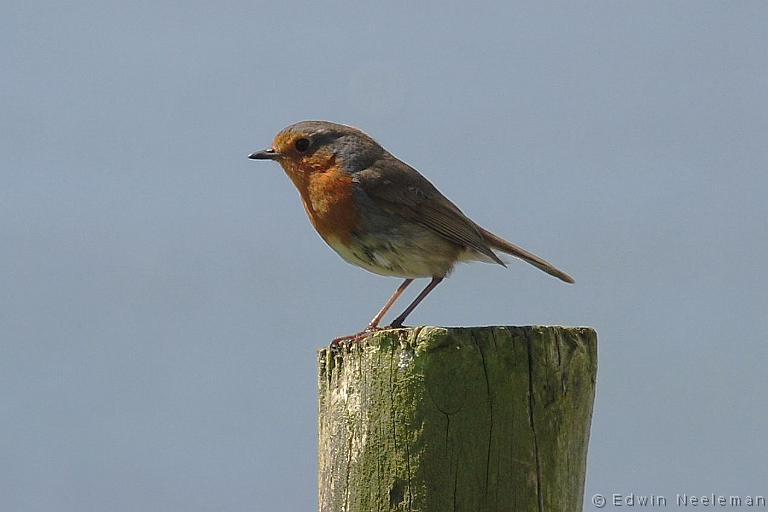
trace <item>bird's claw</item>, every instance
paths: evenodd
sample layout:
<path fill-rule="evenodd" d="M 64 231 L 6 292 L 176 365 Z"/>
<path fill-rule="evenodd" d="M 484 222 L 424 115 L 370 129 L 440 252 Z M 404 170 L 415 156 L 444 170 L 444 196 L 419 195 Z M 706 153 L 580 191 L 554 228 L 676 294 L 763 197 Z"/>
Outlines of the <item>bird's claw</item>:
<path fill-rule="evenodd" d="M 343 345 L 347 344 L 351 345 L 356 343 L 360 343 L 372 333 L 384 330 L 383 328 L 376 326 L 369 325 L 364 330 L 357 333 L 336 338 L 331 341 L 330 347 L 334 349 L 340 348 Z"/>

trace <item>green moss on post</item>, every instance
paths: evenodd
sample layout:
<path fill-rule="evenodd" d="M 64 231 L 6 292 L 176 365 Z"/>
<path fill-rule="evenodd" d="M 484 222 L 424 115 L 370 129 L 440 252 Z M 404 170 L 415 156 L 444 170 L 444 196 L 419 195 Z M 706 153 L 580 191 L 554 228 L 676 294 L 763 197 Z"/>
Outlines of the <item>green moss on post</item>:
<path fill-rule="evenodd" d="M 319 512 L 377 512 L 402 511 L 425 512 L 578 511 L 582 509 L 586 459 L 594 394 L 597 359 L 596 333 L 590 328 L 530 327 L 441 328 L 429 327 L 381 331 L 362 343 L 339 351 L 321 350 L 319 356 Z"/>

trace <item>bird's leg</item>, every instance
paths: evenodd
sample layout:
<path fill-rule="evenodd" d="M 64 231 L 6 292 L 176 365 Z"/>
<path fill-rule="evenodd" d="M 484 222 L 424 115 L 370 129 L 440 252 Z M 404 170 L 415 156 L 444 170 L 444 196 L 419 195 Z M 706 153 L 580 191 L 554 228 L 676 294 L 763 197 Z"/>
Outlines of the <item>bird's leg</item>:
<path fill-rule="evenodd" d="M 442 277 L 433 277 L 431 281 L 405 310 L 394 320 L 390 326 L 394 328 L 402 327 L 405 319 L 432 290 L 445 278 Z"/>
<path fill-rule="evenodd" d="M 409 278 L 404 280 L 394 292 L 364 330 L 356 334 L 339 337 L 334 339 L 331 343 L 331 347 L 337 347 L 342 344 L 348 342 L 358 342 L 370 333 L 379 329 L 378 325 L 383 317 L 402 294 L 405 290 L 414 280 Z"/>
<path fill-rule="evenodd" d="M 404 280 L 400 285 L 393 293 L 383 306 L 370 322 L 368 325 L 366 330 L 376 330 L 380 321 L 405 290 L 414 280 L 409 278 Z"/>

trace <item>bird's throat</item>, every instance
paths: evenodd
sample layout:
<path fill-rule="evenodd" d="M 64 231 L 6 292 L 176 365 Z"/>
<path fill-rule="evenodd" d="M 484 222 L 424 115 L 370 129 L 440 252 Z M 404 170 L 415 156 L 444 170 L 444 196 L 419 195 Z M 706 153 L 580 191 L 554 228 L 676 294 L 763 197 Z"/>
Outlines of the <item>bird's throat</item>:
<path fill-rule="evenodd" d="M 320 168 L 314 165 L 292 167 L 284 166 L 286 173 L 295 185 L 301 196 L 304 207 L 312 224 L 321 236 L 327 242 L 332 239 L 338 240 L 344 243 L 349 240 L 359 221 L 359 213 L 353 198 L 353 189 L 354 185 L 351 176 L 343 171 L 332 161 L 327 161 L 325 165 Z"/>

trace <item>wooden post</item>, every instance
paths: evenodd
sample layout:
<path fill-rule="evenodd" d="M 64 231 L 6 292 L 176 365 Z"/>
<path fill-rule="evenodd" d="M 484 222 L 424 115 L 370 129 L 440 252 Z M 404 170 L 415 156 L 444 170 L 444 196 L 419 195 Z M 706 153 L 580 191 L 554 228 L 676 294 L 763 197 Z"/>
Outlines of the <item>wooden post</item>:
<path fill-rule="evenodd" d="M 595 387 L 597 348 L 596 332 L 589 328 L 537 327 L 421 328 L 380 331 L 366 341 L 344 349 L 322 349 L 319 354 L 319 512 L 378 512 L 401 511 L 424 512 L 576 512 L 582 510 L 587 450 Z"/>

